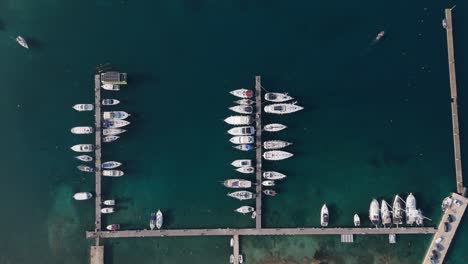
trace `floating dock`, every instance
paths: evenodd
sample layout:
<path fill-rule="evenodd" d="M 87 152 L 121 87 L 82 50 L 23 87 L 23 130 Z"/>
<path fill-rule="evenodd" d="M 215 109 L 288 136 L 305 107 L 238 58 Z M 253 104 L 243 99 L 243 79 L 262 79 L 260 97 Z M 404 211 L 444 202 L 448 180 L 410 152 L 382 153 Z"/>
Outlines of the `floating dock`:
<path fill-rule="evenodd" d="M 255 90 L 256 112 L 256 172 L 256 183 L 257 181 L 256 190 L 256 228 L 258 229 L 262 228 L 262 146 L 262 124 L 261 120 L 262 108 L 261 76 L 255 76 Z"/>

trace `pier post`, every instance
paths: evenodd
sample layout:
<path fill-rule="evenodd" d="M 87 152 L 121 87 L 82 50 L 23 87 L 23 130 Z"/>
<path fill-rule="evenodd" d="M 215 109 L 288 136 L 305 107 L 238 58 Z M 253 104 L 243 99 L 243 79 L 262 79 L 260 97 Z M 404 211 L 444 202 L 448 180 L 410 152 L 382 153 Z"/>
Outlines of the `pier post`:
<path fill-rule="evenodd" d="M 256 183 L 257 181 L 256 190 L 256 228 L 258 229 L 262 228 L 262 167 L 262 124 L 261 120 L 262 108 L 261 76 L 255 76 L 255 85 L 256 117 L 255 115 L 256 121 Z"/>

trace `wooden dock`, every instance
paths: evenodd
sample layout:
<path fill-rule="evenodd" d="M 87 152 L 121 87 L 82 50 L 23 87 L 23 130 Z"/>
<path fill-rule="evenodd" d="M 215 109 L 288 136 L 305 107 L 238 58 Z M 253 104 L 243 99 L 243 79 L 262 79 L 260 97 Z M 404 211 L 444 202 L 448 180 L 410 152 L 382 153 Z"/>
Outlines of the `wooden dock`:
<path fill-rule="evenodd" d="M 239 235 L 235 234 L 234 236 L 233 234 L 233 242 L 234 240 L 233 248 L 234 264 L 239 264 Z"/>
<path fill-rule="evenodd" d="M 262 124 L 261 120 L 262 108 L 262 95 L 261 76 L 255 76 L 255 90 L 256 112 L 256 183 L 257 181 L 256 190 L 256 228 L 261 230 L 262 226 L 262 166 Z"/>
<path fill-rule="evenodd" d="M 451 94 L 451 103 L 452 119 L 453 135 L 454 151 L 455 161 L 456 177 L 457 185 L 457 191 L 460 195 L 463 191 L 463 182 L 462 171 L 461 154 L 460 141 L 459 130 L 458 107 L 458 103 L 455 66 L 453 36 L 452 9 L 445 9 L 446 32 L 447 36 L 448 61 L 449 69 L 450 88 Z"/>
<path fill-rule="evenodd" d="M 104 262 L 104 247 L 102 246 L 91 246 L 90 255 L 90 264 L 103 264 Z"/>
<path fill-rule="evenodd" d="M 101 181 L 102 177 L 101 172 L 101 98 L 100 91 L 101 93 L 100 75 L 96 73 L 95 78 L 95 125 L 95 231 L 97 232 L 101 230 L 101 205 L 102 201 L 101 192 Z M 100 245 L 99 244 L 99 237 L 96 241 L 96 246 Z"/>

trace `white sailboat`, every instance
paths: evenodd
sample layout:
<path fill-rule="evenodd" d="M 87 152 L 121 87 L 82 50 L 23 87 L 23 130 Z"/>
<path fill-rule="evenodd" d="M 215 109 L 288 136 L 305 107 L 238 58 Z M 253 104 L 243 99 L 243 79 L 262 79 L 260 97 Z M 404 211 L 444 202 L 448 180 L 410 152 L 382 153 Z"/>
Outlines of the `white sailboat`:
<path fill-rule="evenodd" d="M 269 160 L 283 160 L 289 158 L 293 156 L 294 155 L 290 153 L 285 151 L 274 150 L 272 151 L 265 151 L 263 155 L 264 159 Z"/>
<path fill-rule="evenodd" d="M 157 229 L 161 229 L 161 228 L 163 224 L 163 215 L 161 211 L 159 209 L 156 214 L 156 227 Z"/>
<path fill-rule="evenodd" d="M 251 105 L 255 103 L 253 100 L 249 99 L 240 99 L 233 102 L 240 105 Z"/>
<path fill-rule="evenodd" d="M 255 148 L 251 145 L 247 144 L 241 144 L 233 146 L 235 148 L 242 151 L 249 151 L 254 149 Z"/>
<path fill-rule="evenodd" d="M 353 219 L 354 221 L 354 225 L 357 227 L 361 226 L 360 225 L 360 218 L 358 214 L 355 214 Z"/>
<path fill-rule="evenodd" d="M 105 207 L 101 209 L 101 213 L 105 214 L 109 214 L 114 212 L 114 208 L 110 207 Z"/>
<path fill-rule="evenodd" d="M 74 109 L 77 111 L 92 111 L 94 108 L 93 104 L 77 104 L 73 106 L 73 110 Z"/>
<path fill-rule="evenodd" d="M 124 175 L 124 172 L 120 170 L 102 170 L 102 174 L 103 176 L 114 177 L 120 177 Z"/>
<path fill-rule="evenodd" d="M 93 168 L 89 166 L 83 165 L 79 165 L 78 164 L 77 169 L 84 172 L 94 172 L 94 168 Z"/>
<path fill-rule="evenodd" d="M 381 221 L 380 216 L 379 204 L 377 200 L 375 199 L 373 199 L 370 204 L 369 213 L 369 218 L 372 223 L 373 224 L 377 226 L 380 225 Z"/>
<path fill-rule="evenodd" d="M 106 200 L 102 203 L 105 205 L 110 206 L 115 206 L 116 202 L 115 204 L 115 200 Z"/>
<path fill-rule="evenodd" d="M 324 204 L 321 209 L 321 226 L 324 227 L 328 226 L 329 220 L 329 212 L 327 207 L 326 204 Z"/>
<path fill-rule="evenodd" d="M 113 169 L 118 167 L 122 165 L 122 163 L 115 161 L 109 161 L 102 163 L 102 165 L 101 165 L 103 169 Z"/>
<path fill-rule="evenodd" d="M 263 178 L 270 180 L 277 180 L 286 178 L 287 176 L 281 173 L 274 171 L 266 171 L 264 172 L 263 173 Z"/>
<path fill-rule="evenodd" d="M 292 145 L 292 143 L 280 140 L 272 140 L 268 141 L 265 141 L 263 144 L 264 148 L 267 149 L 281 149 L 286 147 Z"/>
<path fill-rule="evenodd" d="M 244 114 L 252 114 L 253 112 L 253 107 L 251 106 L 242 105 L 239 105 L 235 106 L 229 107 L 230 110 L 237 113 Z"/>
<path fill-rule="evenodd" d="M 252 124 L 254 120 L 253 119 L 251 116 L 245 116 L 242 115 L 238 116 L 231 116 L 227 117 L 224 121 L 229 124 L 232 125 L 248 125 Z"/>
<path fill-rule="evenodd" d="M 76 134 L 92 134 L 94 132 L 94 128 L 90 126 L 77 126 L 79 127 L 74 127 L 71 129 L 71 133 Z"/>
<path fill-rule="evenodd" d="M 106 90 L 115 91 L 119 91 L 120 89 L 120 85 L 108 84 L 103 84 L 101 87 Z"/>
<path fill-rule="evenodd" d="M 271 123 L 273 124 L 268 124 L 264 126 L 264 130 L 270 132 L 276 132 L 286 129 L 287 127 L 288 126 L 277 123 Z"/>
<path fill-rule="evenodd" d="M 275 186 L 275 182 L 272 180 L 264 180 L 266 181 L 262 181 L 262 185 L 265 186 Z"/>
<path fill-rule="evenodd" d="M 236 209 L 235 210 L 235 211 L 240 213 L 245 214 L 252 212 L 255 210 L 253 207 L 249 206 L 243 206 L 241 207 L 240 207 Z"/>
<path fill-rule="evenodd" d="M 29 49 L 29 47 L 25 39 L 21 36 L 17 36 L 16 41 L 19 45 L 27 49 Z"/>
<path fill-rule="evenodd" d="M 395 196 L 393 202 L 393 224 L 397 225 L 403 224 L 404 214 L 404 210 L 402 209 L 401 200 L 402 200 L 398 194 L 396 195 Z"/>
<path fill-rule="evenodd" d="M 109 106 L 116 105 L 120 103 L 120 101 L 116 99 L 103 99 L 102 101 L 102 105 Z"/>
<path fill-rule="evenodd" d="M 392 224 L 391 214 L 386 201 L 384 200 L 382 200 L 381 205 L 381 217 L 382 223 L 384 226 L 385 227 Z"/>
<path fill-rule="evenodd" d="M 109 120 L 105 120 L 103 123 L 103 128 L 119 128 L 124 127 L 130 124 L 130 122 L 125 120 L 117 119 L 113 119 Z"/>
<path fill-rule="evenodd" d="M 251 166 L 243 166 L 245 167 L 240 167 L 235 170 L 241 173 L 247 174 L 251 174 L 255 172 L 255 168 Z"/>
<path fill-rule="evenodd" d="M 241 167 L 252 166 L 252 160 L 248 159 L 238 159 L 240 160 L 236 160 L 231 163 L 232 166 L 237 167 Z"/>
<path fill-rule="evenodd" d="M 294 98 L 290 96 L 286 93 L 266 93 L 264 97 L 265 99 L 265 100 L 273 102 L 285 102 L 293 99 Z"/>
<path fill-rule="evenodd" d="M 118 139 L 120 137 L 118 136 L 113 135 L 111 136 L 107 136 L 103 137 L 103 142 L 107 143 L 112 142 Z"/>
<path fill-rule="evenodd" d="M 75 193 L 73 197 L 76 200 L 87 200 L 92 198 L 94 196 L 89 192 L 77 192 L 79 193 Z"/>
<path fill-rule="evenodd" d="M 241 200 L 245 200 L 254 199 L 255 198 L 255 194 L 249 191 L 235 191 L 237 192 L 229 193 L 228 192 L 227 196 L 237 199 L 243 201 Z"/>
<path fill-rule="evenodd" d="M 90 144 L 79 144 L 72 146 L 71 149 L 76 152 L 90 152 L 94 151 L 94 145 Z"/>
<path fill-rule="evenodd" d="M 103 114 L 103 119 L 125 119 L 129 117 L 130 115 L 130 114 L 124 111 L 105 111 Z"/>
<path fill-rule="evenodd" d="M 237 136 L 251 135 L 255 134 L 255 128 L 252 126 L 239 126 L 241 127 L 236 127 L 232 128 L 227 131 L 230 135 Z"/>
<path fill-rule="evenodd" d="M 106 136 L 118 135 L 123 133 L 127 131 L 125 129 L 115 128 L 109 128 L 107 129 L 103 129 L 103 135 Z"/>
<path fill-rule="evenodd" d="M 250 188 L 252 185 L 251 181 L 240 179 L 227 179 L 229 180 L 225 180 L 223 183 L 224 186 L 230 188 Z"/>
<path fill-rule="evenodd" d="M 304 109 L 303 107 L 296 105 L 296 102 L 292 103 L 282 103 L 267 105 L 264 107 L 264 111 L 267 113 L 278 114 L 287 114 L 296 112 L 301 110 Z"/>
<path fill-rule="evenodd" d="M 229 93 L 240 98 L 249 98 L 253 97 L 253 92 L 254 91 L 242 88 L 240 89 L 234 90 Z"/>
<path fill-rule="evenodd" d="M 230 139 L 230 141 L 231 143 L 236 144 L 251 144 L 255 142 L 255 138 L 252 136 L 235 136 Z"/>
<path fill-rule="evenodd" d="M 93 157 L 88 155 L 78 155 L 80 156 L 75 156 L 75 158 L 81 161 L 88 162 L 92 161 L 93 159 Z"/>

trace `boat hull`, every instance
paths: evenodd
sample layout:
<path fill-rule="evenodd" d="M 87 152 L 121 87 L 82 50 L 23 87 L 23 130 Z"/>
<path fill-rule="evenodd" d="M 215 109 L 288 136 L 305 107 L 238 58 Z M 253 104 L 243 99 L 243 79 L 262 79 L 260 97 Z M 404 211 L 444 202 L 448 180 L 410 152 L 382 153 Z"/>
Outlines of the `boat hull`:
<path fill-rule="evenodd" d="M 279 160 L 283 160 L 289 158 L 293 156 L 291 153 L 283 151 L 274 150 L 272 151 L 266 151 L 263 155 L 264 159 L 269 160 L 274 160 L 272 161 Z"/>

